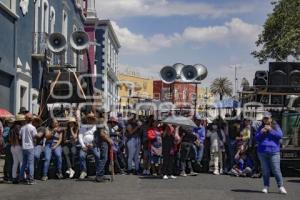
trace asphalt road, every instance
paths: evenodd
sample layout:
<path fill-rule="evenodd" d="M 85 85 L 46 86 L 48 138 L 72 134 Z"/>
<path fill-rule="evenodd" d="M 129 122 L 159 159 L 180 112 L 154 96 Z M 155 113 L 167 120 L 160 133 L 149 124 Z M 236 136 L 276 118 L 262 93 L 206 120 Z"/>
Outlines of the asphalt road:
<path fill-rule="evenodd" d="M 167 199 L 178 200 L 199 199 L 203 200 L 207 199 L 212 200 L 231 200 L 235 199 L 240 200 L 255 200 L 262 199 L 266 200 L 287 199 L 300 199 L 300 178 L 285 178 L 285 185 L 289 195 L 284 195 L 278 194 L 274 179 L 272 181 L 272 186 L 269 194 L 264 194 L 260 193 L 262 186 L 262 179 L 240 178 L 225 176 L 215 176 L 208 174 L 201 174 L 196 177 L 180 177 L 175 180 L 165 180 L 154 178 L 146 178 L 135 176 L 116 176 L 114 182 L 97 183 L 91 180 L 84 181 L 70 180 L 50 180 L 46 182 L 37 181 L 37 184 L 32 186 L 24 185 L 0 184 L 0 199 L 3 200 L 66 200 L 119 200 L 146 200 Z"/>

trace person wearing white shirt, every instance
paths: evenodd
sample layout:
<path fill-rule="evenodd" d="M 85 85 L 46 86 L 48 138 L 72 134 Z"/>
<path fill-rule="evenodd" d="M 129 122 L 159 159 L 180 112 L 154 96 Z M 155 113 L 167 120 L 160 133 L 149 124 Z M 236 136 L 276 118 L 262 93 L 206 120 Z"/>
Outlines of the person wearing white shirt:
<path fill-rule="evenodd" d="M 21 129 L 20 132 L 20 138 L 22 141 L 23 159 L 22 166 L 20 172 L 20 177 L 21 181 L 24 181 L 24 172 L 27 167 L 29 170 L 29 174 L 27 182 L 29 185 L 33 185 L 35 183 L 34 180 L 34 139 L 37 135 L 37 131 L 35 127 L 31 124 L 32 119 L 32 115 L 29 113 L 25 115 L 26 123 Z"/>
<path fill-rule="evenodd" d="M 79 132 L 79 142 L 81 146 L 80 153 L 79 152 L 80 158 L 80 169 L 81 171 L 79 179 L 83 179 L 87 177 L 86 157 L 89 152 L 93 153 L 95 157 L 96 171 L 98 171 L 100 160 L 100 151 L 99 147 L 97 147 L 95 139 L 94 134 L 97 129 L 96 122 L 96 117 L 91 113 L 87 115 L 85 120 L 86 122 L 85 124 L 81 124 L 81 126 Z"/>
<path fill-rule="evenodd" d="M 207 136 L 205 137 L 210 138 L 210 147 L 211 161 L 213 162 L 214 168 L 213 174 L 218 175 L 223 173 L 223 166 L 222 151 L 224 150 L 225 136 L 224 131 L 221 129 L 219 129 L 217 124 L 213 123 L 212 125 L 212 129 L 210 130 L 208 130 Z M 220 169 L 219 166 L 219 162 L 220 164 Z"/>

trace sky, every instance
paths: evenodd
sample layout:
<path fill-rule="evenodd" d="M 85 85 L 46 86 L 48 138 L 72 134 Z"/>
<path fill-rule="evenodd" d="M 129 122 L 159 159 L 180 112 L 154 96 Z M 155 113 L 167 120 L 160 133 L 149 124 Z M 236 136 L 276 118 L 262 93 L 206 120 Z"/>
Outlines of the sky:
<path fill-rule="evenodd" d="M 228 77 L 234 84 L 234 71 L 233 66 L 238 66 L 237 75 L 239 82 L 245 76 L 252 85 L 255 71 L 267 69 L 267 64 L 261 66 L 258 62 L 250 53 L 258 48 L 254 44 L 268 15 L 272 12 L 271 0 L 108 0 L 96 0 L 96 4 L 97 14 L 100 19 L 111 19 L 115 31 L 122 46 L 119 55 L 119 71 L 134 70 L 145 76 L 153 76 L 159 79 L 159 72 L 161 68 L 167 65 L 172 65 L 178 62 L 191 65 L 199 63 L 207 67 L 208 71 L 208 77 L 202 81 L 202 85 L 206 87 L 210 85 L 213 79 L 220 77 Z"/>

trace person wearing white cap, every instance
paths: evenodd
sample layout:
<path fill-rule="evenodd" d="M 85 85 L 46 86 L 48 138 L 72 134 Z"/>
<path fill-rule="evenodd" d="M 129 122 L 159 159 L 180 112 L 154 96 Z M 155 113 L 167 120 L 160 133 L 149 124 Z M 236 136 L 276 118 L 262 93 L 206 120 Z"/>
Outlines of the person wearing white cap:
<path fill-rule="evenodd" d="M 280 141 L 283 135 L 282 131 L 278 124 L 274 121 L 272 119 L 271 113 L 265 112 L 263 116 L 262 125 L 258 129 L 255 136 L 256 141 L 258 145 L 257 149 L 259 158 L 262 166 L 264 187 L 262 191 L 264 193 L 268 193 L 269 188 L 270 184 L 270 178 L 271 172 L 273 173 L 277 183 L 277 185 L 281 194 L 287 194 L 287 192 L 283 185 L 283 180 L 281 171 L 280 166 Z"/>

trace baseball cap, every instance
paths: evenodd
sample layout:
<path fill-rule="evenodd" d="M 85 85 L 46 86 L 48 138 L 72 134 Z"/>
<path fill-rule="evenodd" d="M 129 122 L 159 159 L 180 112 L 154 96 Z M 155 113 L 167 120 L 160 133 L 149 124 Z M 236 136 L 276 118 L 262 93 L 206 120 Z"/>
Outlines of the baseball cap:
<path fill-rule="evenodd" d="M 266 111 L 263 113 L 263 118 L 270 118 L 272 116 L 270 112 Z"/>

